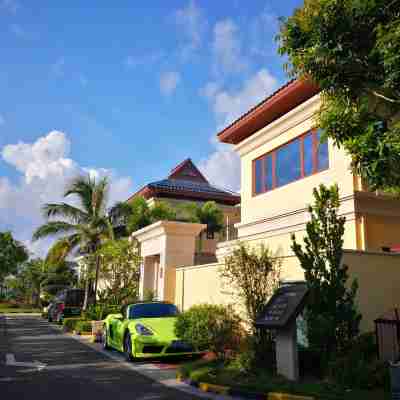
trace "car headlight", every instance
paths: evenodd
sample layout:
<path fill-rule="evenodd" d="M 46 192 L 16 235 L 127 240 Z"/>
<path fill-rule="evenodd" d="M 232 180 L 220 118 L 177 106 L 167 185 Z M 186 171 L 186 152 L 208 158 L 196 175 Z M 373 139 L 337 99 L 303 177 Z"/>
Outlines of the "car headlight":
<path fill-rule="evenodd" d="M 136 324 L 135 326 L 136 332 L 140 335 L 145 336 L 149 336 L 153 335 L 153 332 L 149 329 L 148 328 L 141 324 Z"/>

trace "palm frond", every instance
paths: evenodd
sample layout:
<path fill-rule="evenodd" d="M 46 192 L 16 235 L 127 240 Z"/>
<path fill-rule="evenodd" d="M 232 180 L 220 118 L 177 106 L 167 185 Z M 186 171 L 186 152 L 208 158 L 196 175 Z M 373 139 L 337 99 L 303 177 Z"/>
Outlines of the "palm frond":
<path fill-rule="evenodd" d="M 57 240 L 54 244 L 49 250 L 46 257 L 46 263 L 49 265 L 57 264 L 61 261 L 65 260 L 66 257 L 71 254 L 74 250 L 79 244 L 81 239 L 79 234 L 74 234 Z"/>
<path fill-rule="evenodd" d="M 93 205 L 92 203 L 93 193 L 95 186 L 95 180 L 88 175 L 87 177 L 79 176 L 71 181 L 66 190 L 64 194 L 64 198 L 73 194 L 78 197 L 85 212 L 89 215 L 93 215 Z"/>
<path fill-rule="evenodd" d="M 48 203 L 43 206 L 42 211 L 46 218 L 56 217 L 54 216 L 63 217 L 69 219 L 75 223 L 80 223 L 84 222 L 88 220 L 88 215 L 84 212 L 78 208 L 66 203 L 58 203 L 60 204 L 52 203 Z"/>
<path fill-rule="evenodd" d="M 41 226 L 34 232 L 32 237 L 33 241 L 39 240 L 40 239 L 46 237 L 63 233 L 66 233 L 77 230 L 77 225 L 72 224 L 67 222 L 59 221 L 51 221 Z"/>
<path fill-rule="evenodd" d="M 94 189 L 92 193 L 92 206 L 94 210 L 94 216 L 98 217 L 105 214 L 108 195 L 108 189 L 109 185 L 107 176 L 99 180 L 100 181 L 95 184 Z"/>

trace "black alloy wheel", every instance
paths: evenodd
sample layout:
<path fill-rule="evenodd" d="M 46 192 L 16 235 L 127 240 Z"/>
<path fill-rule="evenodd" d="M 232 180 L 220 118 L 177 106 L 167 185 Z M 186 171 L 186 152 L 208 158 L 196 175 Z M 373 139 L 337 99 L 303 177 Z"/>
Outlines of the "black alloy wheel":
<path fill-rule="evenodd" d="M 134 358 L 132 354 L 132 347 L 131 336 L 129 332 L 128 331 L 125 335 L 124 342 L 124 351 L 125 357 L 127 361 L 134 361 Z"/>

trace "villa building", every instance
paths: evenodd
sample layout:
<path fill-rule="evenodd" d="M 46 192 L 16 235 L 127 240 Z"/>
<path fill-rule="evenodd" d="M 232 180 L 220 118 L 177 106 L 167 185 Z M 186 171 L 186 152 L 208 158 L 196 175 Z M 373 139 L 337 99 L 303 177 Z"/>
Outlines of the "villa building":
<path fill-rule="evenodd" d="M 194 258 L 188 254 L 194 252 L 194 237 L 204 228 L 196 224 L 158 223 L 134 233 L 149 256 L 160 249 L 160 242 L 166 243 L 164 257 L 168 266 L 165 271 L 168 277 L 167 290 L 162 292 L 162 298 L 173 301 L 183 310 L 196 303 L 233 303 L 232 292 L 220 277 L 219 271 L 224 259 L 240 241 L 255 246 L 264 242 L 282 261 L 282 278 L 287 281 L 304 279 L 303 271 L 291 249 L 291 235 L 295 234 L 299 242 L 304 234 L 309 215 L 306 207 L 313 202 L 313 189 L 321 184 L 330 185 L 337 183 L 340 191 L 340 214 L 346 217 L 344 241 L 345 254 L 343 260 L 349 267 L 349 276 L 357 278 L 359 285 L 357 302 L 363 315 L 362 330 L 373 329 L 373 320 L 394 306 L 400 304 L 400 255 L 387 251 L 400 243 L 400 201 L 390 196 L 368 190 L 359 177 L 352 174 L 350 156 L 329 141 L 321 142 L 321 132 L 316 125 L 315 116 L 321 105 L 319 89 L 311 83 L 303 80 L 292 80 L 231 124 L 218 134 L 219 141 L 233 145 L 241 160 L 241 217 L 236 226 L 239 238 L 218 243 L 216 247 L 216 262 L 201 265 L 189 262 Z M 145 256 L 143 270 L 148 269 L 149 261 Z"/>

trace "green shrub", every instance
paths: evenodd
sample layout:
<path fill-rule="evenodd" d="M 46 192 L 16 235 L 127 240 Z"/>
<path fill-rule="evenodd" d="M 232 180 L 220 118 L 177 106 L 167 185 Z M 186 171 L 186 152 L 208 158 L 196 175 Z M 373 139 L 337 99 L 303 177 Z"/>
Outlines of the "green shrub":
<path fill-rule="evenodd" d="M 105 319 L 109 314 L 118 313 L 120 312 L 120 306 L 104 304 L 97 304 L 95 305 L 89 305 L 86 311 L 83 313 L 86 320 L 94 320 L 99 321 Z"/>
<path fill-rule="evenodd" d="M 63 321 L 63 326 L 66 331 L 72 331 L 76 329 L 76 326 L 79 321 L 82 321 L 82 318 L 76 317 L 74 318 L 64 318 Z"/>
<path fill-rule="evenodd" d="M 369 389 L 379 387 L 389 388 L 390 384 L 390 380 L 388 366 L 385 362 L 380 362 L 377 358 L 377 346 L 375 340 L 375 335 L 372 333 L 365 333 L 358 336 L 346 353 L 330 363 L 329 368 L 329 374 L 332 379 L 341 385 L 354 388 Z"/>
<path fill-rule="evenodd" d="M 92 328 L 91 321 L 81 319 L 81 320 L 78 321 L 75 326 L 75 330 L 79 333 L 85 333 L 92 332 Z"/>
<path fill-rule="evenodd" d="M 198 351 L 213 351 L 219 359 L 224 359 L 227 351 L 236 351 L 239 346 L 241 335 L 240 319 L 235 314 L 231 308 L 220 305 L 203 304 L 192 307 L 187 311 L 178 316 L 175 328 L 176 335 L 180 338 L 193 346 Z"/>

